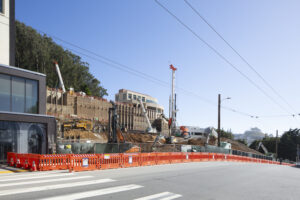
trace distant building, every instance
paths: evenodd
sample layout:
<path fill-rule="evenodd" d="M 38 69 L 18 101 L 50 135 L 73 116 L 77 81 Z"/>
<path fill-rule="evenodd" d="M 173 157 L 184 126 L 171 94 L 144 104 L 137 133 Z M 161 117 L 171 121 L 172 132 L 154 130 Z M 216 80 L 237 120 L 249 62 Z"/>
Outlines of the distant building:
<path fill-rule="evenodd" d="M 0 64 L 9 65 L 14 66 L 15 64 L 15 0 L 0 0 Z"/>
<path fill-rule="evenodd" d="M 132 91 L 124 89 L 120 89 L 118 93 L 115 96 L 115 101 L 118 102 L 123 103 L 127 103 L 135 105 L 135 106 L 140 104 L 139 99 L 141 99 L 144 104 L 145 108 L 145 109 L 149 110 L 154 111 L 156 116 L 154 117 L 159 117 L 162 113 L 163 115 L 164 110 L 163 106 L 159 105 L 157 99 L 148 95 Z"/>

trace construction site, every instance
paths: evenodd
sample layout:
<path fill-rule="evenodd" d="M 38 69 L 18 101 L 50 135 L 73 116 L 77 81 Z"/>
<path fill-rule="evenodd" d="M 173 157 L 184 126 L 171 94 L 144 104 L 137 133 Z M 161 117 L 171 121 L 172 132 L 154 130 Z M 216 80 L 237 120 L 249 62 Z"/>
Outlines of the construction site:
<path fill-rule="evenodd" d="M 171 65 L 170 68 L 172 72 L 172 89 L 170 99 L 170 113 L 168 117 L 165 116 L 163 107 L 158 104 L 156 99 L 151 96 L 128 90 L 120 89 L 118 94 L 115 95 L 115 101 L 111 101 L 101 98 L 92 96 L 88 96 L 83 92 L 76 92 L 71 87 L 68 92 L 64 87 L 58 64 L 56 64 L 57 73 L 60 81 L 60 88 L 47 88 L 46 109 L 47 115 L 55 116 L 57 123 L 57 147 L 56 151 L 60 153 L 112 153 L 135 152 L 189 152 L 196 151 L 221 152 L 236 151 L 263 156 L 260 152 L 256 151 L 241 143 L 227 138 L 220 138 L 220 145 L 218 145 L 218 133 L 214 128 L 210 128 L 192 131 L 193 127 L 179 126 L 176 120 L 176 96 L 174 88 L 174 81 L 176 68 Z"/>

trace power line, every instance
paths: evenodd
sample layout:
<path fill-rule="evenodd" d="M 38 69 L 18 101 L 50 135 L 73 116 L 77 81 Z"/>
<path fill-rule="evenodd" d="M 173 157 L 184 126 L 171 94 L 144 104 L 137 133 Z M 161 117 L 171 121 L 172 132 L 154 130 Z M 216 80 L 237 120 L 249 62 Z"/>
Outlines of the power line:
<path fill-rule="evenodd" d="M 121 66 L 122 67 L 126 69 L 142 75 L 143 76 L 151 77 L 153 79 L 164 84 L 168 84 L 169 86 L 169 83 L 156 78 L 156 77 L 150 75 L 136 70 L 128 66 L 115 61 L 102 55 L 96 53 L 92 51 L 81 47 L 75 44 L 69 42 L 51 34 L 48 34 L 42 31 L 37 29 L 40 32 L 49 35 L 55 39 L 67 44 L 84 51 L 89 53 L 102 59 L 112 63 L 115 65 Z"/>
<path fill-rule="evenodd" d="M 235 49 L 220 33 L 204 18 L 195 7 L 191 5 L 192 4 L 187 1 L 189 0 L 184 0 L 184 1 L 199 17 L 215 32 L 238 56 L 259 78 L 275 93 L 278 97 L 288 105 L 293 112 L 295 112 L 295 110 L 293 106 L 281 95 L 280 95 L 278 91 L 274 89 L 274 87 L 267 81 L 266 80 L 251 64 Z"/>
<path fill-rule="evenodd" d="M 267 93 L 258 85 L 251 79 L 245 74 L 240 70 L 232 63 L 218 51 L 212 46 L 202 38 L 191 28 L 187 25 L 174 14 L 167 8 L 163 5 L 157 0 L 154 0 L 154 1 L 175 19 L 188 30 L 198 39 L 204 43 L 207 46 L 214 52 L 231 67 L 235 70 L 242 76 L 247 80 L 260 91 L 267 97 L 275 104 L 281 108 L 281 109 L 290 114 L 292 114 L 282 106 Z"/>
<path fill-rule="evenodd" d="M 52 35 L 50 36 L 54 38 L 57 40 L 86 52 L 93 55 L 99 57 L 97 58 L 96 58 L 90 55 L 65 46 L 63 45 L 65 48 L 73 52 L 75 52 L 86 57 L 102 63 L 106 65 L 125 72 L 146 80 L 150 81 L 161 86 L 169 88 L 169 83 L 165 81 L 156 78 L 148 74 L 146 74 L 128 66 L 120 63 L 111 59 L 98 54 L 90 50 L 81 47 L 77 45 L 62 39 Z M 193 96 L 200 100 L 213 106 L 217 106 L 216 102 L 207 99 L 195 93 L 185 89 L 184 88 L 176 87 L 176 89 L 185 93 L 189 95 L 189 96 Z M 241 115 L 253 118 L 260 118 L 260 116 L 254 115 L 231 108 L 230 107 L 222 106 L 222 109 L 224 109 L 238 114 Z M 38 30 L 38 31 L 43 33 L 47 35 L 51 35 L 42 31 Z M 106 62 L 102 59 L 105 58 Z M 287 116 L 289 115 L 284 115 Z"/>

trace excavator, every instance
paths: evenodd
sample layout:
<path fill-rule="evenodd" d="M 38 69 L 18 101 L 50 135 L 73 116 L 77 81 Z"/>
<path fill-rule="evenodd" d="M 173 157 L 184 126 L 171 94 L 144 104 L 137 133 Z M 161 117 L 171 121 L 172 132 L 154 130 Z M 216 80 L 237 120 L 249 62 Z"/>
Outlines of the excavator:
<path fill-rule="evenodd" d="M 261 146 L 263 150 L 266 155 L 270 154 L 269 153 L 267 149 L 260 140 L 259 144 L 256 149 L 258 151 L 260 148 Z"/>
<path fill-rule="evenodd" d="M 151 124 L 146 111 L 144 107 L 144 105 L 141 99 L 140 98 L 138 99 L 142 109 L 142 111 L 147 123 L 147 127 L 148 126 L 146 130 L 147 133 L 157 133 L 156 129 L 152 128 Z"/>

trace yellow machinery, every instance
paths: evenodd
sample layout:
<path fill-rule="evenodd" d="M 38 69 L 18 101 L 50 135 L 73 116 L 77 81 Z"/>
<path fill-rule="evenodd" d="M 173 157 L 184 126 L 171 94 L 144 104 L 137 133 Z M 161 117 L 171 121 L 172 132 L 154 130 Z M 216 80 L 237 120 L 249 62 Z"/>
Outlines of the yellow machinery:
<path fill-rule="evenodd" d="M 80 120 L 75 122 L 75 127 L 73 128 L 86 130 L 88 131 L 91 131 L 93 127 L 92 124 L 92 122 L 90 121 L 84 120 Z"/>
<path fill-rule="evenodd" d="M 73 121 L 68 121 L 64 122 L 63 127 L 64 125 L 64 130 L 69 131 L 67 130 L 74 129 L 80 129 L 90 131 L 93 129 L 92 122 L 87 120 L 71 120 Z"/>

